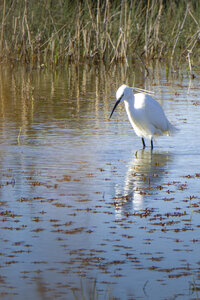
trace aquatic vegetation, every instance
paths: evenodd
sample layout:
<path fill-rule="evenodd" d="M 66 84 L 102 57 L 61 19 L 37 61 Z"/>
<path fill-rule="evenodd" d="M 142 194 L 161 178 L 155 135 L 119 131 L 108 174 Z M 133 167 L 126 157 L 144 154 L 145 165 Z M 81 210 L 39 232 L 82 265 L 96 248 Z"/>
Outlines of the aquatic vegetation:
<path fill-rule="evenodd" d="M 199 51 L 199 31 L 200 5 L 199 1 L 190 1 L 189 5 L 185 0 L 175 1 L 145 1 L 127 0 L 123 1 L 115 0 L 94 1 L 90 0 L 84 1 L 40 1 L 28 0 L 18 1 L 5 0 L 0 2 L 0 40 L 1 60 L 7 58 L 28 63 L 42 67 L 49 62 L 54 65 L 61 64 L 67 61 L 76 61 L 90 60 L 98 62 L 102 61 L 110 63 L 116 61 L 123 61 L 127 62 L 130 58 L 139 60 L 144 64 L 144 59 L 169 58 L 173 64 L 177 63 L 176 58 L 183 58 L 187 60 L 189 71 L 192 71 L 193 58 L 198 59 Z"/>

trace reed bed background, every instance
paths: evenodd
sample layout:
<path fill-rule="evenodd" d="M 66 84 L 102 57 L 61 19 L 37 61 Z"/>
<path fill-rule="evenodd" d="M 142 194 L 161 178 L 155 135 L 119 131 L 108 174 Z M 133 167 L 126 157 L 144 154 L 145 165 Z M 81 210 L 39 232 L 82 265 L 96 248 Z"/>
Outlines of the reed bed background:
<path fill-rule="evenodd" d="M 50 63 L 54 65 L 62 64 L 68 61 L 81 62 L 86 61 L 111 63 L 121 61 L 128 63 L 129 60 L 139 59 L 143 61 L 154 59 L 167 59 L 174 63 L 182 59 L 187 60 L 191 70 L 193 61 L 199 63 L 200 27 L 200 1 L 174 0 L 120 0 L 87 0 L 83 1 L 57 0 L 45 0 L 41 1 L 29 0 L 1 0 L 0 5 L 0 57 L 1 61 L 6 59 L 24 62 L 35 65 L 44 65 Z"/>

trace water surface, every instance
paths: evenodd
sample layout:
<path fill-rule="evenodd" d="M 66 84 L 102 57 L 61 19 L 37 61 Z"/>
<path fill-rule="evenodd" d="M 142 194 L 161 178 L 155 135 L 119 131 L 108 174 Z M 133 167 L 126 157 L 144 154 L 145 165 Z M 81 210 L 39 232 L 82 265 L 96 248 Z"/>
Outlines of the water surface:
<path fill-rule="evenodd" d="M 195 299 L 199 297 L 200 260 L 199 256 L 200 246 L 200 152 L 199 84 L 198 77 L 191 81 L 184 69 L 178 75 L 168 76 L 164 66 L 156 65 L 150 68 L 150 77 L 144 78 L 142 68 L 120 66 L 106 69 L 102 66 L 69 66 L 59 70 L 37 69 L 29 70 L 25 68 L 1 65 L 0 70 L 0 136 L 1 140 L 0 157 L 0 206 L 0 269 L 0 296 L 4 299 L 21 299 L 28 294 L 30 299 L 81 299 L 94 291 L 99 299 L 148 299 Z M 109 122 L 108 118 L 115 101 L 115 93 L 118 86 L 123 83 L 153 90 L 156 98 L 162 105 L 169 119 L 180 131 L 173 137 L 161 137 L 155 141 L 155 150 L 150 152 L 150 142 L 144 151 L 141 141 L 134 133 L 128 121 L 123 105 L 118 108 Z"/>

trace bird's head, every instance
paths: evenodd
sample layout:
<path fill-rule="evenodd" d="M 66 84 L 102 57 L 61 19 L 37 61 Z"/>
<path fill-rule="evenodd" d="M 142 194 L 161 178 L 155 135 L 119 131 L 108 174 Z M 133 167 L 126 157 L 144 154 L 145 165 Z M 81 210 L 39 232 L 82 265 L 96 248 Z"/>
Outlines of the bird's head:
<path fill-rule="evenodd" d="M 129 99 L 132 94 L 133 96 L 133 89 L 124 84 L 122 85 L 118 88 L 118 89 L 116 93 L 116 102 L 110 115 L 110 117 L 111 119 L 112 115 L 119 103 L 121 103 L 125 100 L 128 100 Z"/>

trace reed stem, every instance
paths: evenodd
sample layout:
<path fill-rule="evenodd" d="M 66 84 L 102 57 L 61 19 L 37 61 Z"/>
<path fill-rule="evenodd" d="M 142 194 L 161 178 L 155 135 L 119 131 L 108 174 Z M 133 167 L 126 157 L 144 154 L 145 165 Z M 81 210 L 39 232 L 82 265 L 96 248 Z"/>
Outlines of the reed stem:
<path fill-rule="evenodd" d="M 198 57 L 200 50 L 197 46 L 200 32 L 200 3 L 193 0 L 188 4 L 185 0 L 176 1 L 152 0 L 145 1 L 129 0 L 112 0 L 60 1 L 41 1 L 27 0 L 17 1 L 5 0 L 0 2 L 0 50 L 0 59 L 7 57 L 33 64 L 46 64 L 50 62 L 55 65 L 69 61 L 78 62 L 88 60 L 97 62 L 102 61 L 110 63 L 124 61 L 127 65 L 130 59 L 134 60 L 139 58 L 147 66 L 149 59 L 158 59 L 169 58 L 172 64 L 180 59 L 186 59 L 189 50 L 191 62 L 192 55 Z"/>

